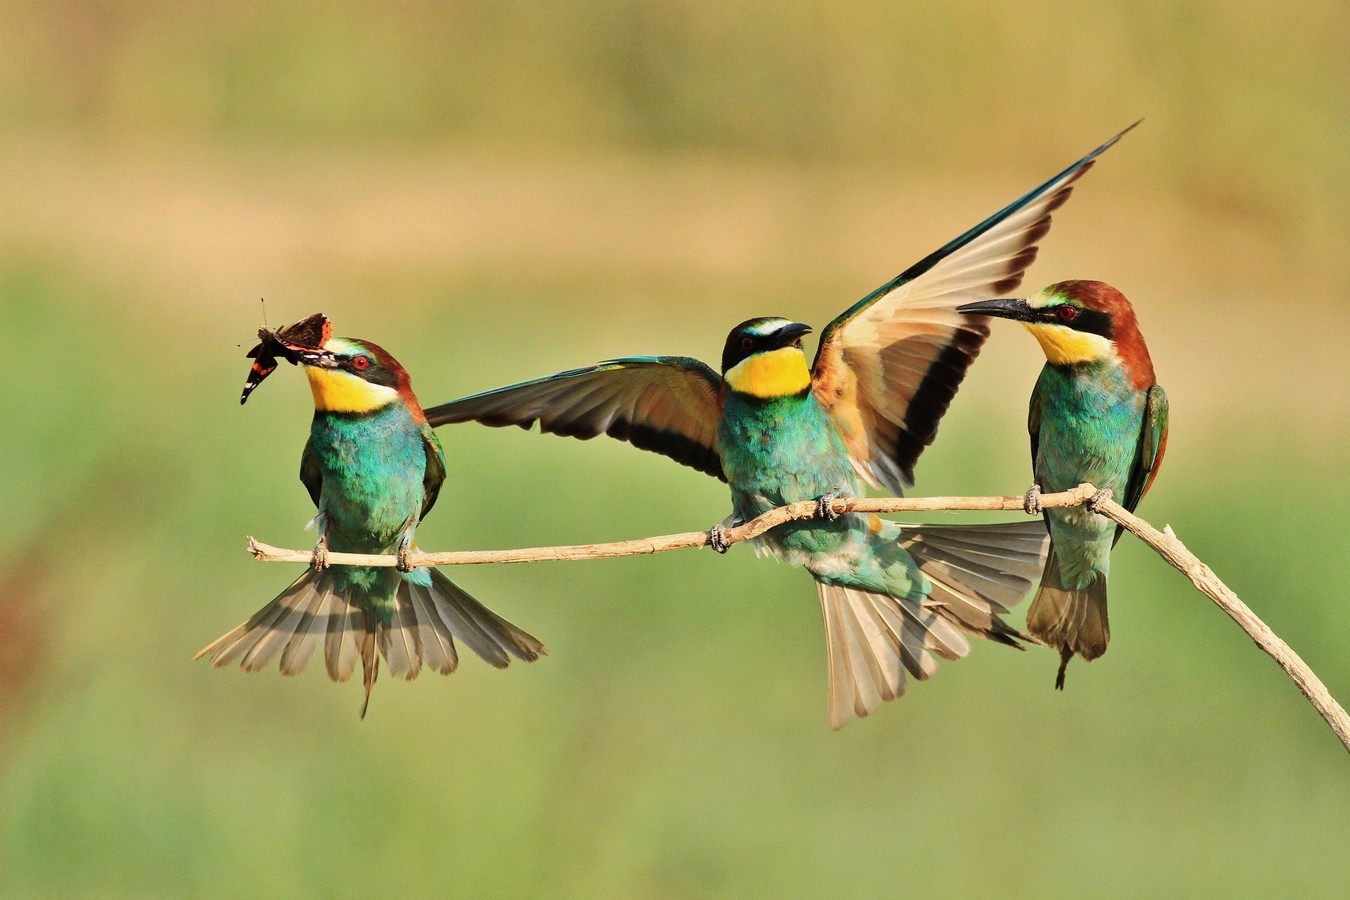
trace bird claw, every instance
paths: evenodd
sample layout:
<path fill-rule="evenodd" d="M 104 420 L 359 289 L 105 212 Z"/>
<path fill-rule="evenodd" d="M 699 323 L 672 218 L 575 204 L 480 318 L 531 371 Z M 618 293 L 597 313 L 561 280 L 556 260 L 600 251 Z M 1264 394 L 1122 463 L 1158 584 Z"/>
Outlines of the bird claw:
<path fill-rule="evenodd" d="M 1024 509 L 1027 514 L 1033 516 L 1037 516 L 1041 514 L 1043 510 L 1041 503 L 1041 489 L 1039 483 L 1033 483 L 1024 495 Z"/>
<path fill-rule="evenodd" d="M 708 539 L 710 544 L 715 551 L 720 554 L 725 554 L 731 545 L 726 536 L 726 528 L 720 523 L 713 526 L 708 533 Z"/>
<path fill-rule="evenodd" d="M 329 567 L 328 556 L 328 549 L 326 537 L 321 537 L 314 548 L 311 564 L 316 571 L 322 571 Z"/>
<path fill-rule="evenodd" d="M 836 495 L 832 492 L 827 492 L 819 497 L 817 501 L 817 506 L 816 517 L 827 521 L 833 521 L 839 517 L 839 513 L 836 513 L 832 505 Z"/>
<path fill-rule="evenodd" d="M 1064 690 L 1066 670 L 1068 665 L 1074 654 L 1072 650 L 1067 647 L 1061 647 L 1060 650 L 1061 659 L 1056 678 L 1055 685 L 1056 690 Z"/>
<path fill-rule="evenodd" d="M 411 553 L 409 547 L 405 546 L 400 546 L 397 553 L 396 569 L 401 572 L 407 573 L 413 571 L 415 567 L 410 560 Z"/>
<path fill-rule="evenodd" d="M 1100 490 L 1086 501 L 1086 505 L 1089 510 L 1094 513 L 1100 514 L 1101 506 L 1104 502 L 1112 499 L 1113 493 L 1109 488 Z"/>

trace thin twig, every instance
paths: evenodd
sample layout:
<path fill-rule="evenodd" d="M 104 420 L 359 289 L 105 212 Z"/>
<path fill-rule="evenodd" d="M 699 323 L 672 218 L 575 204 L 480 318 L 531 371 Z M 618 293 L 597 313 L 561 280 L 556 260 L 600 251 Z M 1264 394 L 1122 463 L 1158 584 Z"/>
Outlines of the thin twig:
<path fill-rule="evenodd" d="M 1350 751 L 1350 715 L 1332 696 L 1323 683 L 1295 652 L 1258 617 L 1255 613 L 1176 537 L 1170 526 L 1161 532 L 1110 499 L 1099 499 L 1092 505 L 1095 511 L 1123 526 L 1186 576 L 1195 587 L 1211 599 L 1251 637 L 1255 643 L 1281 666 L 1340 739 L 1346 749 Z"/>
<path fill-rule="evenodd" d="M 438 566 L 599 559 L 648 554 L 711 545 L 708 531 L 698 531 L 618 542 L 491 551 L 459 551 L 411 554 L 410 561 L 414 566 Z M 836 498 L 832 504 L 835 513 L 862 512 L 880 513 L 955 510 L 1020 511 L 1024 509 L 1024 497 L 1003 497 L 859 498 Z M 785 522 L 814 517 L 818 510 L 817 500 L 810 500 L 776 508 L 746 523 L 725 530 L 726 543 L 732 544 L 751 539 Z M 261 561 L 310 563 L 314 552 L 276 548 L 249 537 L 248 550 Z M 337 552 L 329 550 L 327 560 L 330 565 L 396 566 L 396 556 Z M 1081 505 L 1096 492 L 1091 485 L 1085 484 L 1068 491 L 1041 495 L 1042 507 L 1064 507 Z"/>
<path fill-rule="evenodd" d="M 1040 501 L 1043 508 L 1079 506 L 1095 498 L 1093 510 L 1123 526 L 1190 579 L 1195 587 L 1211 599 L 1284 669 L 1350 752 L 1350 717 L 1301 658 L 1168 530 L 1161 532 L 1105 496 L 1098 497 L 1093 485 L 1083 484 L 1071 490 L 1041 495 Z M 618 542 L 491 551 L 466 551 L 412 554 L 410 561 L 414 566 L 436 566 L 602 559 L 710 546 L 711 540 L 706 530 Z M 844 498 L 832 501 L 834 513 L 882 513 L 955 510 L 1023 511 L 1023 496 L 996 497 Z M 818 504 L 814 499 L 776 508 L 744 524 L 724 530 L 727 545 L 749 540 L 785 522 L 817 516 Z M 314 552 L 277 548 L 248 538 L 248 550 L 260 561 L 311 563 Z M 391 567 L 397 564 L 396 556 L 329 552 L 328 564 Z"/>

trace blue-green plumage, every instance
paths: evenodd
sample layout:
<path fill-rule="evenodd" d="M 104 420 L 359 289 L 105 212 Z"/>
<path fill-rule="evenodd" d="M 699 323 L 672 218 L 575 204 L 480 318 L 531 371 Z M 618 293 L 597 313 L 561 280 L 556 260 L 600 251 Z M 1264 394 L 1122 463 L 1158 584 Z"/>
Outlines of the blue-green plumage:
<path fill-rule="evenodd" d="M 1068 490 L 1085 481 L 1123 498 L 1135 470 L 1147 404 L 1147 394 L 1136 389 L 1128 372 L 1114 358 L 1066 366 L 1046 365 L 1033 391 L 1030 419 L 1035 435 L 1034 476 L 1042 491 L 1053 492 Z M 1087 590 L 1098 577 L 1104 580 L 1109 570 L 1109 556 L 1116 532 L 1115 524 L 1081 507 L 1048 509 L 1045 513 L 1058 561 L 1061 586 L 1075 590 Z"/>
<path fill-rule="evenodd" d="M 829 495 L 839 498 L 859 497 L 860 487 L 838 427 L 811 391 L 763 400 L 732 391 L 727 395 L 718 431 L 722 462 L 731 490 L 735 518 L 744 522 L 779 506 Z M 899 526 L 869 515 L 845 514 L 831 521 L 796 520 L 756 538 L 755 547 L 806 568 L 821 582 L 918 601 L 926 597 L 930 588 L 912 556 L 898 546 Z"/>
<path fill-rule="evenodd" d="M 832 519 L 793 520 L 754 539 L 755 548 L 807 569 L 816 580 L 826 627 L 831 671 L 831 723 L 839 728 L 851 713 L 864 716 L 880 702 L 896 697 L 904 690 L 903 670 L 924 679 L 936 669 L 929 651 L 953 660 L 970 650 L 963 631 L 1015 646 L 1018 634 L 997 616 L 1018 597 L 1014 569 L 1036 566 L 1045 538 L 1020 525 L 979 528 L 904 527 L 869 514 L 847 513 Z M 716 435 L 722 470 L 731 489 L 734 517 L 743 522 L 782 505 L 825 497 L 850 498 L 860 495 L 859 477 L 838 417 L 821 401 L 801 351 L 800 338 L 807 326 L 771 318 L 748 321 L 732 331 L 723 354 L 724 388 Z M 942 580 L 943 595 L 936 598 L 928 570 Z"/>
<path fill-rule="evenodd" d="M 1028 419 L 1035 481 L 1028 498 L 1028 511 L 1034 511 L 1037 491 L 1059 492 L 1087 482 L 1116 496 L 1124 507 L 1133 510 L 1151 484 L 1165 451 L 1168 416 L 1167 396 L 1156 382 L 1152 363 L 1129 302 L 1119 291 L 1099 281 L 1066 281 L 1045 288 L 1025 300 L 990 300 L 959 307 L 962 312 L 1003 317 L 1024 323 L 1040 343 L 1048 360 L 1033 391 Z M 1027 627 L 1032 634 L 1060 651 L 1061 662 L 1055 686 L 1062 689 L 1066 665 L 1075 653 L 1090 661 L 1105 653 L 1110 639 L 1107 597 L 1110 552 L 1122 530 L 1086 507 L 1044 510 L 1052 543 L 1039 590 L 1028 612 Z"/>
<path fill-rule="evenodd" d="M 344 414 L 316 411 L 302 461 L 302 481 L 318 484 L 319 527 L 331 551 L 382 554 L 397 553 L 401 545 L 409 544 L 426 500 L 428 470 L 438 473 L 435 488 L 444 477 L 444 456 L 434 432 L 423 422 L 417 422 L 407 404 L 395 402 L 368 414 Z M 335 576 L 340 589 L 386 624 L 392 622 L 399 580 L 415 576 L 419 582 L 428 578 L 422 570 L 403 573 L 386 568 L 340 567 Z"/>

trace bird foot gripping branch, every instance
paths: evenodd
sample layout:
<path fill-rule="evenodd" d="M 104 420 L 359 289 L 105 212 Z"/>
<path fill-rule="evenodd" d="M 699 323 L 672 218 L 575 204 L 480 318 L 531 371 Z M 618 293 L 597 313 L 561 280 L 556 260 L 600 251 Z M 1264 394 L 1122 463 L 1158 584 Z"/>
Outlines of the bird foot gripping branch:
<path fill-rule="evenodd" d="M 1025 494 L 1023 507 L 1026 513 L 1030 516 L 1038 516 L 1042 514 L 1041 489 L 1038 483 L 1033 482 Z"/>
<path fill-rule="evenodd" d="M 401 544 L 397 553 L 397 562 L 396 567 L 397 571 L 406 573 L 413 571 L 415 567 L 411 560 L 411 548 L 406 544 Z"/>
<path fill-rule="evenodd" d="M 1113 493 L 1111 489 L 1106 488 L 1100 490 L 1087 500 L 1085 504 L 1088 510 L 1096 514 L 1101 514 L 1103 505 L 1106 502 L 1113 499 Z"/>
<path fill-rule="evenodd" d="M 314 549 L 311 565 L 314 570 L 321 572 L 329 567 L 328 554 L 328 546 L 326 537 L 320 537 Z"/>
<path fill-rule="evenodd" d="M 711 527 L 708 533 L 708 543 L 717 553 L 722 554 L 727 553 L 731 545 L 727 538 L 725 526 L 719 523 Z"/>

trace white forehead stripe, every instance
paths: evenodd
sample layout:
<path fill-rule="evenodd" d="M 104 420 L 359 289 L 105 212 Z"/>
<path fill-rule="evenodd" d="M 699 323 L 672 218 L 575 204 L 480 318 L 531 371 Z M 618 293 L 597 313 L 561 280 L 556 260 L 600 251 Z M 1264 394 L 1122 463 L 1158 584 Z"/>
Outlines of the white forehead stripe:
<path fill-rule="evenodd" d="M 321 349 L 328 352 L 337 353 L 342 353 L 351 352 L 357 349 L 357 346 L 351 342 L 342 338 L 330 338 Z"/>
<path fill-rule="evenodd" d="M 1059 303 L 1063 303 L 1063 298 L 1052 292 L 1043 289 L 1037 291 L 1026 299 L 1028 306 L 1034 309 L 1041 309 L 1052 304 L 1052 301 Z"/>
<path fill-rule="evenodd" d="M 753 334 L 760 335 L 766 335 L 775 333 L 785 326 L 791 324 L 791 320 L 780 318 L 775 318 L 764 321 L 758 324 L 750 330 Z"/>

